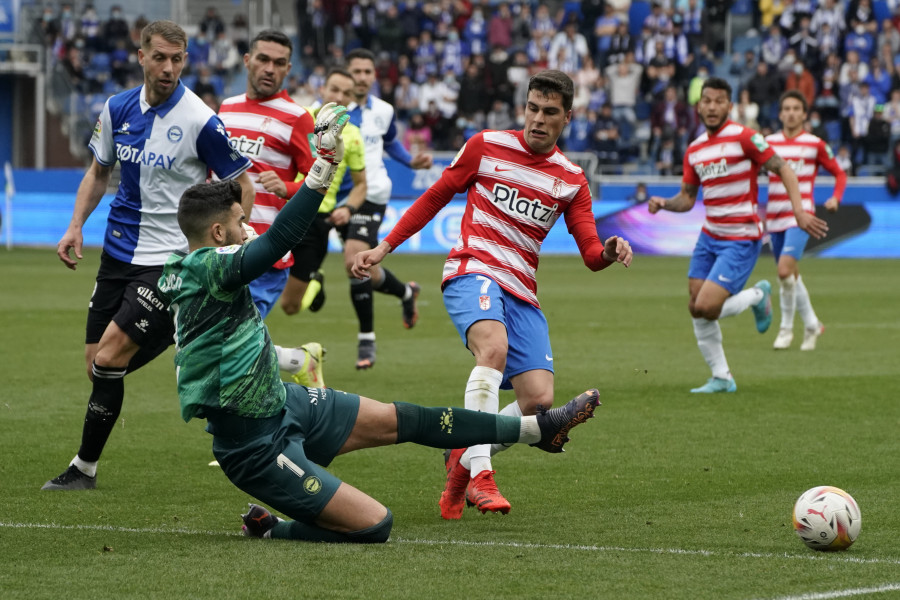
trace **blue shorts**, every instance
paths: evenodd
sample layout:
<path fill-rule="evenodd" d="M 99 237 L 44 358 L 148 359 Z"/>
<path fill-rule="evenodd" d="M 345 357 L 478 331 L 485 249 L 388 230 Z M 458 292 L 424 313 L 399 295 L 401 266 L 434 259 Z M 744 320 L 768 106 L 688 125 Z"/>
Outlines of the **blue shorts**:
<path fill-rule="evenodd" d="M 359 407 L 359 396 L 331 389 L 306 388 L 292 383 L 284 383 L 287 395 L 283 412 L 267 419 L 251 419 L 225 415 L 213 415 L 208 418 L 208 429 L 213 435 L 213 452 L 227 477 L 241 490 L 295 520 L 312 523 L 335 494 L 342 481 L 325 469 L 342 448 L 356 423 Z"/>
<path fill-rule="evenodd" d="M 259 277 L 248 284 L 254 303 L 263 319 L 268 315 L 278 300 L 288 280 L 289 273 L 289 269 L 280 269 L 272 267 Z"/>
<path fill-rule="evenodd" d="M 689 265 L 688 277 L 694 279 L 704 279 L 713 282 L 729 291 L 733 295 L 741 291 L 752 273 L 761 250 L 761 240 L 718 240 L 701 231 Z"/>
<path fill-rule="evenodd" d="M 810 235 L 799 227 L 793 227 L 781 232 L 770 233 L 770 238 L 775 261 L 777 263 L 783 253 L 794 258 L 798 261 L 801 259 Z"/>
<path fill-rule="evenodd" d="M 508 351 L 501 389 L 512 389 L 509 378 L 527 371 L 542 369 L 553 372 L 553 361 L 547 321 L 540 309 L 506 292 L 491 278 L 481 275 L 470 274 L 452 278 L 445 285 L 443 291 L 444 304 L 452 321 L 463 341 L 467 346 L 467 331 L 475 323 L 482 320 L 494 320 L 503 324 L 507 329 Z"/>

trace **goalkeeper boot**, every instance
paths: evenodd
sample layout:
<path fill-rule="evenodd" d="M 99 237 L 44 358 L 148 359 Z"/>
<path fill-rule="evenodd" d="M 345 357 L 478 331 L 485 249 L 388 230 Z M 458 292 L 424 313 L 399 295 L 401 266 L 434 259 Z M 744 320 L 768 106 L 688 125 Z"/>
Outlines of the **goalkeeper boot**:
<path fill-rule="evenodd" d="M 761 280 L 754 285 L 763 292 L 763 298 L 752 307 L 758 333 L 765 333 L 771 325 L 772 319 L 771 284 L 766 280 Z"/>
<path fill-rule="evenodd" d="M 510 510 L 511 506 L 509 502 L 498 490 L 494 477 L 495 470 L 486 470 L 481 472 L 469 481 L 466 491 L 466 502 L 467 506 L 474 506 L 484 514 L 488 511 L 508 514 Z"/>
<path fill-rule="evenodd" d="M 465 448 L 445 450 L 444 454 L 446 473 L 445 488 L 440 497 L 439 504 L 442 518 L 450 520 L 460 519 L 466 502 L 466 488 L 470 481 L 470 471 L 461 464 L 460 459 L 465 452 Z"/>
<path fill-rule="evenodd" d="M 561 407 L 547 410 L 540 405 L 538 407 L 537 420 L 541 433 L 541 440 L 531 445 L 550 453 L 564 452 L 563 445 L 569 441 L 568 432 L 574 427 L 593 417 L 595 409 L 600 406 L 598 389 L 589 389 Z"/>
<path fill-rule="evenodd" d="M 712 377 L 702 386 L 691 389 L 691 393 L 728 393 L 735 392 L 737 389 L 736 383 L 733 378 L 726 379 L 722 378 Z"/>
<path fill-rule="evenodd" d="M 376 345 L 374 340 L 359 340 L 358 347 L 358 358 L 356 364 L 356 370 L 363 370 L 371 368 L 375 364 L 376 352 Z"/>
<path fill-rule="evenodd" d="M 298 347 L 305 352 L 304 362 L 300 369 L 292 375 L 292 379 L 299 384 L 309 388 L 325 388 L 322 364 L 326 350 L 318 343 L 312 342 Z"/>
<path fill-rule="evenodd" d="M 800 347 L 800 350 L 805 351 L 809 351 L 814 350 L 816 346 L 817 338 L 824 333 L 825 327 L 820 321 L 815 327 L 805 329 L 803 341 Z"/>
<path fill-rule="evenodd" d="M 67 491 L 94 489 L 96 488 L 96 476 L 88 476 L 80 470 L 74 465 L 70 465 L 64 472 L 55 478 L 48 481 L 42 486 L 41 490 L 69 490 Z"/>
<path fill-rule="evenodd" d="M 276 524 L 283 520 L 276 517 L 263 507 L 249 502 L 249 509 L 247 513 L 240 515 L 243 521 L 242 530 L 243 534 L 248 537 L 262 538 L 266 536 Z"/>
<path fill-rule="evenodd" d="M 421 290 L 420 285 L 413 281 L 407 284 L 410 291 L 410 295 L 408 299 L 402 300 L 402 314 L 404 327 L 410 329 L 414 327 L 418 319 L 417 300 Z"/>

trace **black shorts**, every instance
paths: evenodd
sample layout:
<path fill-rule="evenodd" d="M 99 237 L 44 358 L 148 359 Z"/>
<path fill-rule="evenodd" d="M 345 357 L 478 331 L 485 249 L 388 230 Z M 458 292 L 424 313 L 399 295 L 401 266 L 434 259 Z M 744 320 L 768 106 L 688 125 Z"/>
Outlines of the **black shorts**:
<path fill-rule="evenodd" d="M 330 213 L 318 213 L 315 219 L 302 239 L 292 250 L 294 262 L 290 269 L 290 275 L 304 282 L 309 282 L 312 276 L 321 266 L 327 254 L 329 234 L 332 228 L 332 224 L 326 220 L 330 217 Z"/>
<path fill-rule="evenodd" d="M 336 229 L 345 243 L 349 239 L 364 241 L 372 248 L 378 245 L 378 231 L 382 223 L 386 208 L 386 205 L 373 203 L 366 200 L 357 213 L 352 216 L 350 221 L 346 226 Z"/>
<path fill-rule="evenodd" d="M 153 351 L 158 355 L 174 342 L 174 323 L 168 312 L 168 306 L 160 297 L 156 284 L 162 272 L 162 266 L 145 266 L 128 264 L 115 259 L 103 252 L 88 312 L 85 343 L 90 344 L 99 342 L 109 323 L 113 321 L 142 349 Z"/>
<path fill-rule="evenodd" d="M 319 270 L 327 254 L 329 233 L 332 227 L 331 223 L 326 221 L 331 214 L 319 213 L 301 242 L 293 249 L 294 263 L 290 271 L 292 276 L 304 282 L 309 282 L 315 272 Z M 381 205 L 366 201 L 352 217 L 347 225 L 336 228 L 343 242 L 353 239 L 365 242 L 373 249 L 378 243 L 378 231 L 382 223 L 386 207 Z"/>

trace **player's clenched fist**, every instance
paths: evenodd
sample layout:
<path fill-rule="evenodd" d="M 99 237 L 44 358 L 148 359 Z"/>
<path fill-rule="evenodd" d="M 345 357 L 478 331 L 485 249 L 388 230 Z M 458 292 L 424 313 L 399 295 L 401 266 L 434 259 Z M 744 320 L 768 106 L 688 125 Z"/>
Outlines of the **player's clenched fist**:
<path fill-rule="evenodd" d="M 317 152 L 317 159 L 311 167 L 306 179 L 307 185 L 313 189 L 329 188 L 334 177 L 339 163 L 343 160 L 344 149 L 342 134 L 343 129 L 349 119 L 346 107 L 332 103 L 328 103 L 319 110 L 314 129 L 314 141 Z"/>

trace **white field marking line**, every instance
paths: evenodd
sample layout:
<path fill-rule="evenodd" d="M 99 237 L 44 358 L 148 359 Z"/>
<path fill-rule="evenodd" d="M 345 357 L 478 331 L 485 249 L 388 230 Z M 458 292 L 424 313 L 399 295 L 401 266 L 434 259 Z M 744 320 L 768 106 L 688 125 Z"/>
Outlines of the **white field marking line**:
<path fill-rule="evenodd" d="M 862 558 L 847 556 L 838 556 L 832 553 L 803 554 L 736 552 L 725 552 L 705 550 L 696 550 L 673 548 L 635 548 L 608 546 L 557 544 L 543 544 L 512 542 L 413 539 L 398 537 L 391 537 L 391 541 L 402 543 L 426 545 L 446 545 L 535 549 L 574 550 L 592 552 L 619 552 L 724 557 L 753 558 L 770 559 L 774 558 L 822 561 L 830 561 L 860 564 L 881 564 L 900 565 L 900 559 Z"/>
<path fill-rule="evenodd" d="M 779 597 L 773 600 L 827 600 L 837 598 L 844 598 L 900 590 L 900 583 L 890 583 L 873 587 L 865 588 L 856 588 L 816 593 L 809 593 L 800 595 Z"/>
<path fill-rule="evenodd" d="M 608 546 L 561 544 L 541 544 L 526 542 L 510 542 L 447 540 L 432 540 L 416 538 L 395 537 L 390 538 L 391 542 L 418 545 L 449 545 L 475 547 L 499 547 L 547 550 L 569 550 L 589 552 L 619 552 L 718 557 L 758 558 L 763 559 L 790 559 L 841 562 L 857 564 L 881 564 L 900 565 L 900 559 L 861 558 L 824 553 L 808 554 L 729 552 L 672 548 L 635 548 Z M 243 533 L 237 532 L 196 530 L 181 528 L 133 528 L 105 525 L 64 525 L 52 523 L 17 523 L 0 521 L 0 528 L 65 530 L 104 531 L 120 533 L 176 534 L 214 536 L 243 537 Z M 777 600 L 806 600 L 806 598 L 797 596 Z"/>

